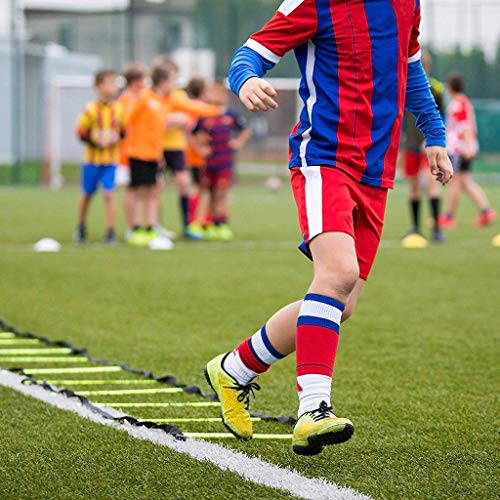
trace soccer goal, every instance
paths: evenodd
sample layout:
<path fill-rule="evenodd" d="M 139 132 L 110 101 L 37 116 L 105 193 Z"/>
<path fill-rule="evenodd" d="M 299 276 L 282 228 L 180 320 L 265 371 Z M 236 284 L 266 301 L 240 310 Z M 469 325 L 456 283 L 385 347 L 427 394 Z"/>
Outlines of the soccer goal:
<path fill-rule="evenodd" d="M 47 98 L 47 121 L 44 162 L 44 183 L 55 189 L 60 189 L 64 183 L 62 172 L 62 164 L 80 164 L 83 156 L 83 147 L 75 133 L 78 117 L 87 103 L 96 98 L 92 75 L 81 76 L 57 76 L 51 81 Z M 254 174 L 271 175 L 279 172 L 287 162 L 288 153 L 287 146 L 287 139 L 291 130 L 298 119 L 302 104 L 298 94 L 299 80 L 294 78 L 277 78 L 268 80 L 278 92 L 279 109 L 270 113 L 247 113 L 253 136 L 252 140 L 240 156 L 245 161 L 245 169 Z M 243 111 L 235 96 L 232 105 Z"/>
<path fill-rule="evenodd" d="M 46 101 L 47 109 L 47 121 L 44 162 L 44 182 L 54 189 L 60 189 L 64 183 L 62 168 L 62 163 L 80 163 L 83 155 L 82 146 L 78 140 L 75 133 L 78 117 L 88 102 L 95 98 L 93 86 L 93 77 L 88 75 L 80 76 L 58 76 L 53 79 L 50 84 Z"/>

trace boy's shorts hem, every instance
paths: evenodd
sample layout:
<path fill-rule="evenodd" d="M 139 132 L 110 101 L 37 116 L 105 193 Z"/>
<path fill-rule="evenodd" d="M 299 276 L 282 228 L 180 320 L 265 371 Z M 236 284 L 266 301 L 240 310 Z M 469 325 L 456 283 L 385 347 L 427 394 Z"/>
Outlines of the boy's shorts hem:
<path fill-rule="evenodd" d="M 449 156 L 453 167 L 454 173 L 467 172 L 471 172 L 472 160 L 468 159 L 465 159 L 463 156 L 459 155 L 451 155 Z"/>
<path fill-rule="evenodd" d="M 361 279 L 367 280 L 374 262 L 379 245 L 383 226 L 388 189 L 361 184 L 343 171 L 339 169 L 330 167 L 309 166 L 291 169 L 291 179 L 294 196 L 297 206 L 300 226 L 303 236 L 303 242 L 298 248 L 312 260 L 312 255 L 309 249 L 309 243 L 318 235 L 327 232 L 341 232 L 349 235 L 354 238 Z"/>
<path fill-rule="evenodd" d="M 164 150 L 163 154 L 166 164 L 167 169 L 170 170 L 174 173 L 183 171 L 187 169 L 185 155 L 184 151 L 180 150 L 178 151 Z"/>
<path fill-rule="evenodd" d="M 89 196 L 93 195 L 97 190 L 99 184 L 101 184 L 103 189 L 105 192 L 114 191 L 116 187 L 115 179 L 116 165 L 105 165 L 83 164 L 81 171 L 81 188 L 84 193 Z"/>
<path fill-rule="evenodd" d="M 147 161 L 134 158 L 129 158 L 130 170 L 130 182 L 129 186 L 133 188 L 144 186 L 152 186 L 156 185 L 157 179 L 158 165 L 158 161 Z"/>

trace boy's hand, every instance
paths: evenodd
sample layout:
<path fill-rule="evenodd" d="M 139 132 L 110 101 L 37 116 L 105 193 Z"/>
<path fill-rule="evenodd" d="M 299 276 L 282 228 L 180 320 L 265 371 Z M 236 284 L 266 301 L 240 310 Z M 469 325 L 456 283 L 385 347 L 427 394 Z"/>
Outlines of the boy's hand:
<path fill-rule="evenodd" d="M 175 112 L 177 113 L 173 113 L 168 117 L 167 124 L 167 129 L 178 128 L 184 128 L 188 126 L 189 122 L 189 117 L 187 114 L 180 112 Z"/>
<path fill-rule="evenodd" d="M 277 93 L 270 83 L 263 79 L 255 77 L 252 77 L 245 82 L 242 86 L 239 93 L 239 97 L 241 101 L 250 111 L 255 112 L 261 110 L 266 112 L 271 109 L 278 109 L 278 103 L 272 98 L 277 95 Z"/>
<path fill-rule="evenodd" d="M 426 152 L 429 162 L 431 172 L 441 184 L 446 185 L 450 181 L 453 176 L 453 168 L 447 153 L 446 148 L 438 146 L 430 146 L 426 148 Z"/>

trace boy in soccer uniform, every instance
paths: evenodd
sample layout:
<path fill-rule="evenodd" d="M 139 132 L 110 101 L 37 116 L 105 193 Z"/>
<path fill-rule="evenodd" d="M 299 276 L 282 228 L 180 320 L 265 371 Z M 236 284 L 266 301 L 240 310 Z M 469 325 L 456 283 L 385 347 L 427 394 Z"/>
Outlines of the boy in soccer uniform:
<path fill-rule="evenodd" d="M 127 144 L 131 177 L 130 186 L 134 196 L 133 232 L 128 242 L 135 246 L 146 246 L 153 240 L 160 236 L 155 229 L 158 224 L 158 211 L 156 187 L 159 162 L 162 158 L 164 133 L 168 120 L 168 112 L 164 104 L 164 98 L 172 91 L 172 79 L 167 69 L 160 67 L 155 67 L 152 72 L 151 76 L 153 88 L 144 92 L 133 108 L 129 120 L 127 130 L 128 139 Z M 145 227 L 141 228 L 141 214 L 145 214 Z"/>
<path fill-rule="evenodd" d="M 182 218 L 183 235 L 190 239 L 198 240 L 202 238 L 202 234 L 192 230 L 189 226 L 189 202 L 192 190 L 191 174 L 186 164 L 185 151 L 188 145 L 187 132 L 190 114 L 195 114 L 201 117 L 210 117 L 217 116 L 221 112 L 220 108 L 194 99 L 189 99 L 185 91 L 181 89 L 176 89 L 174 85 L 174 90 L 164 97 L 164 104 L 170 116 L 168 126 L 164 134 L 164 159 L 167 169 L 171 170 L 179 195 L 179 200 Z M 177 83 L 179 68 L 173 60 L 167 57 L 159 56 L 155 62 L 159 65 L 167 68 L 171 75 L 173 84 Z"/>
<path fill-rule="evenodd" d="M 234 235 L 228 224 L 229 208 L 229 190 L 232 184 L 235 152 L 243 148 L 250 138 L 250 132 L 246 125 L 246 119 L 230 109 L 216 118 L 204 118 L 199 121 L 193 130 L 193 135 L 198 141 L 198 151 L 204 151 L 206 164 L 200 175 L 201 199 L 200 210 L 203 214 L 209 202 L 213 223 L 205 228 L 205 235 L 206 239 L 228 241 L 233 239 Z M 223 107 L 227 106 L 229 99 L 228 91 L 222 83 L 215 83 L 210 91 L 210 102 Z"/>
<path fill-rule="evenodd" d="M 115 230 L 116 220 L 115 179 L 116 166 L 119 159 L 119 144 L 125 134 L 125 118 L 121 105 L 114 100 L 118 92 L 117 73 L 111 70 L 102 70 L 95 75 L 95 85 L 98 95 L 98 99 L 88 104 L 79 119 L 77 133 L 80 140 L 86 144 L 85 157 L 85 162 L 82 168 L 81 180 L 82 194 L 79 205 L 79 224 L 76 231 L 75 240 L 76 244 L 84 244 L 87 239 L 87 230 L 86 223 L 90 202 L 100 183 L 103 186 L 107 229 L 105 240 L 108 245 L 116 244 L 116 234 Z"/>
<path fill-rule="evenodd" d="M 404 106 L 417 116 L 417 125 L 424 134 L 431 171 L 443 185 L 452 177 L 452 168 L 445 149 L 445 129 L 420 61 L 419 35 L 420 1 L 379 0 L 338 2 L 331 0 L 285 0 L 273 18 L 235 53 L 229 76 L 231 87 L 248 109 L 267 111 L 278 106 L 274 99 L 276 92 L 262 77 L 290 50 L 294 49 L 303 76 L 299 91 L 305 106 L 290 138 L 290 174 L 304 240 L 301 246 L 304 253 L 313 259 L 314 278 L 303 300 L 287 305 L 273 316 L 261 329 L 230 352 L 216 357 L 205 366 L 206 378 L 220 399 L 224 424 L 239 438 L 251 439 L 253 430 L 247 407 L 250 393 L 259 388 L 254 379 L 283 357 L 296 351 L 299 410 L 293 438 L 293 450 L 302 456 L 319 454 L 324 446 L 349 440 L 354 430 L 351 420 L 335 417 L 330 402 L 332 375 L 342 321 L 350 316 L 375 259 L 382 229 L 388 189 L 393 187 Z"/>
<path fill-rule="evenodd" d="M 139 65 L 133 64 L 126 67 L 123 73 L 126 82 L 126 86 L 118 101 L 122 106 L 124 113 L 127 122 L 135 105 L 141 97 L 146 87 L 145 82 L 147 75 L 147 71 Z M 127 240 L 131 233 L 131 229 L 133 225 L 133 215 L 134 211 L 133 200 L 133 194 L 129 186 L 130 182 L 130 170 L 127 149 L 128 146 L 127 135 L 120 144 L 120 159 L 116 174 L 116 185 L 125 187 L 124 196 L 124 211 L 127 224 Z"/>
<path fill-rule="evenodd" d="M 479 185 L 474 180 L 471 174 L 471 166 L 479 151 L 475 114 L 471 103 L 464 92 L 465 84 L 463 78 L 460 74 L 453 74 L 448 81 L 448 88 L 450 100 L 446 113 L 448 150 L 456 175 L 450 185 L 446 205 L 446 211 L 441 219 L 441 223 L 444 228 L 450 228 L 456 224 L 455 215 L 463 190 L 469 196 L 479 211 L 475 224 L 478 229 L 494 222 L 497 216 L 496 211 L 492 208 L 486 195 Z"/>
<path fill-rule="evenodd" d="M 188 146 L 185 152 L 186 162 L 191 172 L 193 187 L 189 202 L 189 230 L 198 234 L 203 234 L 203 230 L 201 226 L 197 221 L 198 208 L 200 197 L 200 182 L 201 172 L 206 164 L 205 158 L 198 152 L 196 139 L 193 136 L 192 131 L 198 122 L 200 118 L 197 114 L 191 113 L 188 127 Z M 186 87 L 186 92 L 189 98 L 202 102 L 206 102 L 208 97 L 207 92 L 208 89 L 206 79 L 199 77 L 193 77 L 188 83 Z"/>
<path fill-rule="evenodd" d="M 431 174 L 426 154 L 423 150 L 424 136 L 417 127 L 414 115 L 407 110 L 404 115 L 404 174 L 409 186 L 409 200 L 412 228 L 402 241 L 404 247 L 407 243 L 411 246 L 412 242 L 426 244 L 427 240 L 422 234 L 420 224 L 420 208 L 421 204 L 420 181 L 420 174 L 423 172 L 432 215 L 432 240 L 436 242 L 443 242 L 444 238 L 439 226 L 441 191 L 440 185 Z M 429 78 L 430 87 L 441 115 L 444 116 L 444 104 L 443 100 L 444 84 L 433 78 Z M 422 51 L 422 64 L 428 76 L 431 68 L 431 55 L 426 51 Z"/>

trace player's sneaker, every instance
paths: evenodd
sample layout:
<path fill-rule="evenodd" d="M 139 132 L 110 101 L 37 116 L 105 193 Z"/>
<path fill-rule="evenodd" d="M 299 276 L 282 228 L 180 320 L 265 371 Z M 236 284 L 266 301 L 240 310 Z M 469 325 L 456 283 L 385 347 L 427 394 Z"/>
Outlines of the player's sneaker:
<path fill-rule="evenodd" d="M 252 424 L 250 415 L 248 411 L 250 395 L 254 395 L 254 391 L 260 390 L 260 386 L 252 381 L 246 385 L 241 385 L 224 370 L 222 366 L 224 360 L 228 353 L 218 356 L 210 361 L 205 367 L 204 371 L 207 382 L 217 395 L 221 404 L 221 412 L 222 422 L 229 431 L 237 437 L 241 439 L 247 440 L 252 438 L 253 432 Z"/>
<path fill-rule="evenodd" d="M 184 232 L 184 236 L 189 239 L 194 240 L 203 240 L 205 237 L 204 231 L 202 225 L 197 222 L 191 222 L 186 228 Z"/>
<path fill-rule="evenodd" d="M 455 217 L 449 214 L 444 214 L 439 216 L 439 226 L 444 229 L 447 229 L 452 228 L 456 226 L 456 221 Z"/>
<path fill-rule="evenodd" d="M 105 239 L 105 244 L 108 246 L 115 246 L 118 242 L 114 229 L 109 229 L 106 234 Z"/>
<path fill-rule="evenodd" d="M 475 227 L 479 228 L 492 224 L 496 219 L 497 218 L 497 214 L 495 210 L 490 208 L 481 213 L 477 219 L 475 223 Z"/>
<path fill-rule="evenodd" d="M 292 446 L 294 452 L 300 455 L 310 456 L 320 454 L 324 446 L 342 443 L 350 439 L 354 432 L 354 428 L 352 422 L 345 418 L 336 417 L 331 407 L 323 400 L 318 409 L 305 413 L 300 417 L 295 426 L 293 435 Z"/>
<path fill-rule="evenodd" d="M 216 226 L 217 234 L 217 239 L 221 241 L 232 241 L 234 238 L 234 234 L 230 227 L 226 224 L 222 224 L 218 226 Z"/>
<path fill-rule="evenodd" d="M 212 241 L 216 241 L 218 238 L 218 231 L 216 226 L 212 224 L 210 224 L 205 227 L 204 232 L 204 238 L 207 240 Z"/>
<path fill-rule="evenodd" d="M 87 241 L 87 230 L 85 225 L 80 223 L 76 230 L 74 236 L 74 240 L 75 244 L 80 245 L 84 245 Z"/>
<path fill-rule="evenodd" d="M 439 229 L 441 228 L 433 228 L 432 233 L 432 241 L 436 243 L 444 243 L 446 239 L 441 230 Z"/>
<path fill-rule="evenodd" d="M 149 244 L 150 240 L 146 231 L 140 228 L 133 231 L 128 241 L 130 245 L 140 247 L 145 247 Z"/>
<path fill-rule="evenodd" d="M 173 231 L 163 227 L 164 226 L 158 225 L 154 227 L 155 231 L 162 237 L 168 238 L 168 239 L 173 241 L 177 238 L 177 234 Z"/>

